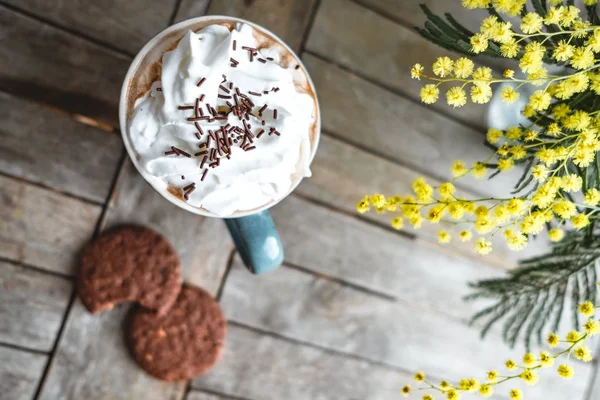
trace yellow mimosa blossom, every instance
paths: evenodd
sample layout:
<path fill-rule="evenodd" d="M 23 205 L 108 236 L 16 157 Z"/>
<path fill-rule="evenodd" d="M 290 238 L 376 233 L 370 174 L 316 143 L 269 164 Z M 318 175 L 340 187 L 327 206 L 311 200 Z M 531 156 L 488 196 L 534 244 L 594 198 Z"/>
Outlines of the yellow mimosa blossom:
<path fill-rule="evenodd" d="M 398 230 L 402 229 L 404 224 L 404 220 L 400 217 L 393 217 L 391 221 L 391 225 L 394 229 Z"/>
<path fill-rule="evenodd" d="M 421 382 L 425 380 L 425 376 L 424 372 L 416 372 L 414 376 L 414 380 L 418 382 Z"/>
<path fill-rule="evenodd" d="M 560 364 L 557 370 L 557 371 L 559 375 L 560 376 L 566 379 L 570 379 L 574 376 L 574 372 L 573 368 L 565 364 Z"/>
<path fill-rule="evenodd" d="M 442 389 L 446 389 L 450 387 L 450 385 L 447 381 L 443 380 L 442 380 L 439 385 L 440 388 Z"/>
<path fill-rule="evenodd" d="M 540 353 L 539 360 L 540 364 L 543 368 L 550 367 L 554 365 L 554 359 L 550 354 L 548 351 L 541 351 Z"/>
<path fill-rule="evenodd" d="M 450 243 L 451 239 L 451 235 L 446 231 L 444 230 L 442 230 L 438 232 L 438 241 L 443 244 Z"/>
<path fill-rule="evenodd" d="M 434 74 L 443 78 L 451 74 L 453 70 L 454 63 L 451 58 L 444 56 L 446 57 L 440 57 L 434 62 L 433 66 L 433 70 Z"/>
<path fill-rule="evenodd" d="M 454 185 L 450 182 L 446 182 L 446 183 L 441 184 L 438 189 L 439 192 L 441 196 L 447 197 L 451 196 L 455 193 L 455 189 Z"/>
<path fill-rule="evenodd" d="M 573 330 L 568 333 L 566 337 L 566 341 L 572 343 L 576 342 L 577 340 L 581 338 L 581 333 L 578 332 Z"/>
<path fill-rule="evenodd" d="M 525 371 L 521 373 L 520 378 L 528 384 L 530 385 L 534 385 L 538 382 L 539 378 L 539 375 L 538 375 L 534 372 L 530 370 L 525 370 Z"/>
<path fill-rule="evenodd" d="M 475 248 L 476 252 L 482 255 L 484 255 L 489 254 L 492 250 L 492 243 L 484 238 L 480 238 L 476 241 L 475 246 Z"/>
<path fill-rule="evenodd" d="M 472 235 L 471 231 L 467 230 L 463 230 L 459 232 L 459 239 L 464 242 L 470 241 L 472 239 Z"/>
<path fill-rule="evenodd" d="M 427 214 L 427 219 L 432 223 L 438 223 L 441 219 L 446 211 L 446 207 L 443 205 L 440 205 L 430 208 Z"/>
<path fill-rule="evenodd" d="M 514 38 L 512 38 L 508 40 L 501 44 L 500 49 L 502 56 L 506 58 L 513 58 L 517 56 L 520 50 L 520 46 Z"/>
<path fill-rule="evenodd" d="M 519 389 L 511 389 L 509 393 L 509 398 L 512 400 L 521 400 L 523 399 L 523 395 L 521 390 Z"/>
<path fill-rule="evenodd" d="M 478 54 L 483 52 L 488 49 L 489 44 L 488 37 L 484 34 L 478 33 L 473 35 L 470 39 L 471 49 L 474 53 Z"/>
<path fill-rule="evenodd" d="M 564 231 L 562 229 L 556 228 L 552 228 L 554 229 L 549 230 L 548 235 L 549 239 L 554 242 L 557 242 L 563 239 L 564 235 Z"/>
<path fill-rule="evenodd" d="M 490 101 L 492 94 L 492 90 L 489 84 L 483 83 L 476 83 L 471 86 L 470 92 L 472 101 L 477 104 L 484 104 Z"/>
<path fill-rule="evenodd" d="M 493 395 L 493 388 L 491 385 L 487 384 L 482 384 L 479 388 L 479 393 L 484 397 L 488 397 L 492 395 Z"/>
<path fill-rule="evenodd" d="M 529 103 L 535 110 L 540 111 L 546 110 L 549 106 L 551 101 L 551 97 L 549 93 L 543 90 L 537 90 L 531 95 L 529 99 Z"/>
<path fill-rule="evenodd" d="M 574 51 L 574 47 L 568 41 L 564 40 L 560 40 L 557 45 L 554 49 L 553 54 L 553 58 L 559 61 L 563 62 L 569 60 L 573 55 Z"/>
<path fill-rule="evenodd" d="M 584 346 L 578 346 L 573 350 L 573 354 L 576 358 L 585 362 L 588 362 L 592 360 L 591 352 L 590 351 L 588 347 Z"/>
<path fill-rule="evenodd" d="M 491 382 L 495 382 L 498 378 L 498 372 L 495 370 L 491 370 L 487 372 L 487 379 Z"/>
<path fill-rule="evenodd" d="M 486 139 L 489 143 L 494 144 L 495 144 L 502 138 L 504 133 L 501 130 L 493 128 L 489 128 L 486 134 Z"/>
<path fill-rule="evenodd" d="M 474 72 L 472 77 L 477 81 L 487 81 L 491 79 L 492 79 L 492 70 L 488 67 L 478 67 Z"/>
<path fill-rule="evenodd" d="M 593 317 L 595 313 L 595 309 L 594 304 L 590 301 L 585 301 L 585 302 L 578 305 L 578 312 L 587 317 Z"/>
<path fill-rule="evenodd" d="M 576 69 L 581 70 L 589 68 L 594 65 L 594 54 L 590 48 L 584 47 L 576 47 L 571 58 L 571 65 Z"/>
<path fill-rule="evenodd" d="M 593 336 L 599 333 L 600 333 L 600 322 L 592 320 L 588 320 L 590 321 L 585 322 L 583 326 L 584 329 L 588 335 Z"/>
<path fill-rule="evenodd" d="M 571 218 L 571 222 L 572 222 L 574 228 L 578 230 L 582 229 L 590 224 L 590 222 L 589 217 L 585 214 L 578 214 Z"/>
<path fill-rule="evenodd" d="M 514 162 L 512 158 L 505 158 L 498 160 L 498 169 L 503 172 L 505 172 L 510 170 L 515 167 L 514 166 Z"/>
<path fill-rule="evenodd" d="M 543 25 L 543 18 L 538 14 L 533 12 L 529 12 L 522 18 L 520 27 L 523 32 L 529 34 L 533 33 L 538 32 L 542 29 Z"/>
<path fill-rule="evenodd" d="M 541 164 L 537 164 L 539 165 L 533 166 L 531 171 L 533 176 L 537 181 L 542 182 L 545 180 L 548 174 L 548 168 Z"/>
<path fill-rule="evenodd" d="M 480 179 L 485 177 L 487 173 L 487 168 L 485 164 L 480 162 L 476 162 L 473 167 L 472 169 L 472 173 L 473 175 L 476 179 Z"/>
<path fill-rule="evenodd" d="M 366 198 L 363 199 L 357 203 L 356 208 L 357 212 L 361 213 L 361 214 L 366 212 L 369 211 L 370 205 L 369 200 Z"/>
<path fill-rule="evenodd" d="M 465 91 L 461 87 L 453 87 L 449 89 L 446 93 L 446 99 L 448 104 L 456 108 L 461 107 L 465 105 L 467 99 Z"/>
<path fill-rule="evenodd" d="M 447 400 L 459 400 L 460 398 L 460 396 L 456 390 L 452 389 L 451 389 L 446 392 L 446 396 Z"/>
<path fill-rule="evenodd" d="M 426 104 L 432 104 L 436 102 L 438 100 L 439 96 L 439 90 L 436 85 L 432 84 L 428 84 L 421 88 L 420 95 L 421 101 Z"/>
<path fill-rule="evenodd" d="M 575 192 L 581 190 L 582 184 L 582 179 L 580 176 L 573 174 L 569 174 L 562 177 L 562 188 L 564 191 L 571 192 Z"/>
<path fill-rule="evenodd" d="M 420 80 L 421 77 L 423 72 L 424 68 L 421 64 L 417 63 L 411 69 L 411 78 L 414 79 Z"/>
<path fill-rule="evenodd" d="M 534 365 L 536 361 L 535 356 L 534 354 L 530 353 L 526 353 L 523 357 L 523 362 L 526 367 L 530 367 Z"/>
<path fill-rule="evenodd" d="M 422 400 L 434 400 L 433 396 L 429 395 L 430 394 L 425 394 L 424 396 L 423 394 Z"/>
<path fill-rule="evenodd" d="M 465 57 L 462 57 L 455 61 L 454 66 L 454 75 L 458 78 L 468 78 L 473 73 L 474 65 L 473 61 Z"/>
<path fill-rule="evenodd" d="M 587 191 L 584 196 L 584 204 L 591 206 L 595 206 L 599 204 L 600 202 L 600 192 L 597 188 L 592 188 Z"/>
<path fill-rule="evenodd" d="M 506 69 L 505 71 L 504 69 L 503 76 L 506 78 L 513 78 L 514 76 L 514 70 L 510 69 Z"/>
<path fill-rule="evenodd" d="M 451 171 L 454 177 L 460 176 L 466 173 L 467 172 L 467 168 L 465 166 L 464 162 L 460 160 L 457 160 L 452 163 Z"/>
<path fill-rule="evenodd" d="M 402 395 L 406 397 L 410 394 L 411 390 L 411 386 L 409 385 L 405 385 L 401 390 Z"/>
<path fill-rule="evenodd" d="M 562 218 L 566 219 L 570 218 L 575 215 L 576 211 L 576 207 L 572 202 L 568 200 L 564 200 L 556 203 L 552 207 L 553 211 Z"/>
<path fill-rule="evenodd" d="M 548 345 L 552 348 L 556 347 L 559 343 L 559 336 L 554 333 L 550 333 L 548 336 L 546 342 L 547 340 Z"/>
<path fill-rule="evenodd" d="M 515 90 L 513 86 L 507 86 L 501 89 L 500 96 L 501 100 L 508 104 L 512 104 L 518 100 L 520 96 L 518 92 Z"/>

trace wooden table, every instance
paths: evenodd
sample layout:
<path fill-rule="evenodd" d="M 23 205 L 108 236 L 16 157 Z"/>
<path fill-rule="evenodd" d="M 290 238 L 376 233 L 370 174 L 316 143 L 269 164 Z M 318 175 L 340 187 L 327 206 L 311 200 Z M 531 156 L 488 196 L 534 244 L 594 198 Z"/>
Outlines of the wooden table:
<path fill-rule="evenodd" d="M 408 68 L 417 61 L 427 65 L 445 52 L 422 40 L 410 27 L 424 22 L 416 0 L 102 0 L 0 0 L 0 344 L 0 400 L 166 399 L 211 400 L 224 399 L 394 399 L 415 370 L 425 370 L 435 379 L 468 376 L 499 366 L 507 355 L 522 353 L 505 348 L 497 331 L 481 342 L 476 328 L 468 328 L 466 321 L 479 305 L 462 302 L 469 280 L 497 276 L 514 264 L 515 255 L 499 249 L 491 258 L 478 258 L 466 247 L 439 247 L 432 228 L 397 233 L 389 228 L 387 220 L 375 214 L 355 215 L 354 204 L 363 194 L 374 192 L 406 192 L 415 176 L 424 175 L 435 181 L 449 177 L 449 162 L 458 157 L 470 162 L 488 153 L 481 144 L 485 109 L 472 107 L 455 111 L 442 104 L 425 108 L 417 99 L 419 83 L 409 79 Z M 300 53 L 315 81 L 323 111 L 323 135 L 311 177 L 273 211 L 286 251 L 285 264 L 278 272 L 259 277 L 251 276 L 241 267 L 222 221 L 193 216 L 161 199 L 141 178 L 127 161 L 118 130 L 117 107 L 121 81 L 134 54 L 150 37 L 173 22 L 207 13 L 238 16 L 257 22 L 276 32 Z M 77 251 L 83 243 L 108 226 L 130 221 L 151 226 L 169 237 L 181 255 L 187 281 L 204 287 L 218 297 L 229 321 L 226 351 L 220 363 L 206 375 L 187 383 L 165 383 L 152 379 L 133 364 L 123 344 L 121 324 L 128 309 L 127 305 L 93 317 L 86 312 L 72 290 Z M 527 390 L 527 399 L 600 399 L 600 378 L 596 364 L 577 364 L 573 381 L 560 380 L 553 371 L 545 371 L 542 384 Z M 461 10 L 458 0 L 427 1 L 436 11 L 449 10 L 475 28 L 479 14 Z M 459 188 L 467 195 L 501 193 L 499 183 L 467 181 Z M 491 60 L 483 60 L 498 69 L 503 66 Z M 497 397 L 507 400 L 507 387 Z"/>

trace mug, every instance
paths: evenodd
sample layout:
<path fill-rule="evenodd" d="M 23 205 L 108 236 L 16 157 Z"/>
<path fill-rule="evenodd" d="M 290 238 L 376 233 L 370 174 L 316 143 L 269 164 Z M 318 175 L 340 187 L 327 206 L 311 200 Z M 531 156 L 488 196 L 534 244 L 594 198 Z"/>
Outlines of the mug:
<path fill-rule="evenodd" d="M 227 22 L 236 24 L 241 23 L 247 24 L 262 34 L 272 38 L 295 58 L 295 61 L 305 73 L 310 89 L 314 95 L 316 115 L 314 137 L 311 143 L 311 151 L 309 162 L 313 160 L 318 146 L 321 126 L 319 105 L 314 85 L 305 67 L 298 56 L 277 36 L 268 30 L 256 24 L 239 18 L 212 15 L 194 18 L 174 24 L 156 35 L 142 48 L 133 60 L 125 77 L 120 96 L 119 111 L 120 127 L 125 147 L 132 162 L 138 171 L 157 192 L 172 203 L 192 213 L 209 217 L 219 217 L 199 208 L 191 206 L 163 190 L 159 190 L 144 174 L 141 166 L 138 161 L 128 133 L 127 103 L 130 84 L 139 67 L 145 62 L 156 59 L 169 50 L 174 41 L 178 42 L 189 29 L 199 30 L 209 25 Z M 238 212 L 231 217 L 223 218 L 238 251 L 246 267 L 254 274 L 260 274 L 277 268 L 283 262 L 284 256 L 283 247 L 272 218 L 268 209 L 292 193 L 301 181 L 303 177 L 297 177 L 288 192 L 276 201 L 272 201 L 259 208 L 249 211 Z"/>

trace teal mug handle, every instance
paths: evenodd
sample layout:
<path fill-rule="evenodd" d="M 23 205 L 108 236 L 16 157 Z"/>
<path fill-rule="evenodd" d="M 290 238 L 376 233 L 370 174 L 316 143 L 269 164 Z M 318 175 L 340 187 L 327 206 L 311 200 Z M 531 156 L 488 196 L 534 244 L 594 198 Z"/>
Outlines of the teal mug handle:
<path fill-rule="evenodd" d="M 272 218 L 268 210 L 264 210 L 248 216 L 226 219 L 225 222 L 237 249 L 241 256 L 243 261 L 248 269 L 255 274 L 261 274 L 279 267 L 283 261 L 283 248 Z"/>

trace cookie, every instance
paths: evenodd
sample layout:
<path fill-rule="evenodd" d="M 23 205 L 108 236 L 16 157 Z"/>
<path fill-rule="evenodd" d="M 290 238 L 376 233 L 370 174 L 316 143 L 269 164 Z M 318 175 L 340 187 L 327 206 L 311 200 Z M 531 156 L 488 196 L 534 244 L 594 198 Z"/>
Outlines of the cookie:
<path fill-rule="evenodd" d="M 213 366 L 221 356 L 226 332 L 226 321 L 218 304 L 210 294 L 199 288 L 184 285 L 174 305 L 166 314 L 160 315 L 141 308 L 134 310 L 126 333 L 128 346 L 136 362 L 149 374 L 159 379 L 167 381 L 184 381 L 200 375 Z"/>
<path fill-rule="evenodd" d="M 125 226 L 113 229 L 103 233 L 96 239 L 86 245 L 81 253 L 77 282 L 78 295 L 88 310 L 92 313 L 110 309 L 117 303 L 128 301 L 138 301 L 143 307 L 163 313 L 173 305 L 181 289 L 182 281 L 179 258 L 171 244 L 162 236 L 150 229 L 138 226 Z"/>

